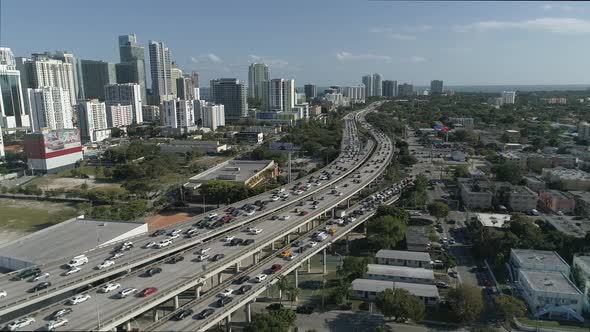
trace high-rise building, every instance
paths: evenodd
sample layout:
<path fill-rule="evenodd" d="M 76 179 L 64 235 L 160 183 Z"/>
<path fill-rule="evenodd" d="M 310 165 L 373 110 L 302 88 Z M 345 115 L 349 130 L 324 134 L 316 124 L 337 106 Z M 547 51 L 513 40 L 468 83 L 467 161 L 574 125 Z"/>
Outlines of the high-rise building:
<path fill-rule="evenodd" d="M 0 158 L 6 157 L 5 156 L 5 152 L 3 138 L 2 128 L 0 125 Z"/>
<path fill-rule="evenodd" d="M 414 88 L 412 84 L 405 83 L 398 86 L 398 96 L 413 96 L 414 94 Z"/>
<path fill-rule="evenodd" d="M 253 63 L 249 65 L 248 80 L 248 97 L 257 99 L 262 101 L 263 97 L 263 92 L 264 86 L 269 79 L 269 69 L 267 65 L 262 63 Z"/>
<path fill-rule="evenodd" d="M 365 100 L 365 87 L 362 83 L 361 85 L 344 87 L 341 89 L 343 96 L 349 98 L 350 102 L 355 103 L 364 102 Z"/>
<path fill-rule="evenodd" d="M 175 128 L 179 128 L 186 127 L 194 125 L 194 117 L 193 104 L 191 100 L 183 100 L 176 98 L 177 99 L 163 101 L 163 114 L 161 114 L 163 121 L 163 125 L 168 127 Z"/>
<path fill-rule="evenodd" d="M 501 96 L 503 105 L 504 104 L 513 104 L 515 103 L 516 93 L 515 91 L 503 91 Z"/>
<path fill-rule="evenodd" d="M 39 131 L 44 128 L 49 128 L 54 130 L 59 129 L 65 129 L 74 128 L 73 123 L 73 113 L 68 90 L 50 86 L 33 89 L 28 89 L 28 98 L 30 107 L 31 123 L 31 127 L 34 132 Z"/>
<path fill-rule="evenodd" d="M 115 84 L 117 80 L 116 75 L 116 70 L 114 64 L 102 61 L 88 60 L 80 60 L 81 75 L 83 83 L 83 96 L 87 99 L 98 99 L 104 102 L 105 98 L 105 86 L 111 84 Z"/>
<path fill-rule="evenodd" d="M 134 111 L 132 105 L 123 105 L 119 104 L 115 105 L 108 106 L 107 113 L 111 115 L 106 117 L 111 121 L 110 126 L 113 127 L 125 127 L 131 125 L 133 122 L 133 117 Z"/>
<path fill-rule="evenodd" d="M 74 66 L 70 63 L 65 62 L 54 58 L 48 53 L 42 54 L 33 54 L 31 59 L 21 58 L 17 60 L 17 68 L 21 73 L 25 77 L 23 87 L 37 89 L 43 87 L 54 87 L 63 89 L 68 91 L 71 106 L 76 104 L 76 96 L 75 94 L 76 88 L 74 76 Z"/>
<path fill-rule="evenodd" d="M 295 85 L 294 80 L 280 79 L 273 79 L 267 82 L 268 90 L 268 98 L 263 104 L 265 111 L 286 112 L 290 112 L 295 105 Z"/>
<path fill-rule="evenodd" d="M 160 106 L 156 105 L 143 105 L 142 108 L 142 113 L 144 122 L 160 123 L 160 110 L 161 110 Z"/>
<path fill-rule="evenodd" d="M 181 98 L 178 96 L 177 89 L 177 80 L 183 77 L 183 75 L 182 71 L 177 65 L 175 62 L 172 62 L 171 67 L 171 94 L 175 96 Z"/>
<path fill-rule="evenodd" d="M 199 100 L 196 89 L 198 89 L 193 75 L 186 75 L 176 79 L 175 84 L 176 82 L 176 94 L 178 98 L 186 100 Z"/>
<path fill-rule="evenodd" d="M 382 92 L 384 97 L 393 97 L 397 96 L 397 81 L 389 80 L 384 80 L 382 83 Z"/>
<path fill-rule="evenodd" d="M 373 96 L 376 96 L 381 97 L 382 95 L 382 77 L 380 74 L 376 73 L 374 73 L 373 76 Z"/>
<path fill-rule="evenodd" d="M 225 118 L 224 105 L 216 104 L 208 102 L 196 100 L 194 102 L 195 110 L 195 114 L 198 114 L 198 117 L 201 127 L 209 128 L 214 131 L 221 126 L 225 126 Z"/>
<path fill-rule="evenodd" d="M 310 99 L 316 98 L 317 96 L 317 89 L 316 85 L 312 84 L 305 84 L 304 87 L 305 96 Z"/>
<path fill-rule="evenodd" d="M 133 118 L 132 123 L 137 124 L 143 123 L 143 119 L 142 106 L 143 102 L 141 98 L 141 88 L 139 84 L 135 83 L 127 83 L 123 84 L 111 84 L 104 87 L 107 112 L 107 122 L 110 126 L 114 126 L 110 116 L 109 107 L 113 105 L 132 105 L 132 114 Z"/>
<path fill-rule="evenodd" d="M 16 61 L 10 48 L 6 48 L 0 47 L 0 128 L 30 127 L 30 121 L 28 109 L 25 108 L 22 89 L 20 71 L 16 69 Z"/>
<path fill-rule="evenodd" d="M 77 115 L 78 123 L 78 127 L 80 130 L 80 137 L 83 142 L 99 142 L 110 137 L 110 129 L 108 128 L 105 103 L 100 101 L 97 99 L 93 99 L 80 102 L 76 105 L 78 116 Z"/>
<path fill-rule="evenodd" d="M 150 41 L 149 46 L 150 64 L 152 84 L 152 94 L 157 97 L 159 101 L 165 99 L 169 99 L 168 95 L 172 95 L 172 83 L 171 62 L 170 51 L 162 42 L 154 41 Z"/>
<path fill-rule="evenodd" d="M 432 80 L 430 86 L 430 94 L 442 94 L 443 92 L 443 81 L 441 80 Z"/>
<path fill-rule="evenodd" d="M 137 43 L 137 38 L 135 34 L 119 36 L 119 50 L 121 63 L 117 65 L 117 83 L 136 83 L 140 85 L 141 99 L 145 102 L 147 102 L 146 88 L 147 90 L 146 81 L 145 58 L 145 49 Z"/>
<path fill-rule="evenodd" d="M 223 104 L 225 113 L 225 123 L 236 123 L 241 118 L 246 116 L 248 107 L 245 88 L 243 83 L 239 80 L 234 78 L 223 78 L 211 80 L 210 83 L 209 100 L 217 104 Z"/>
<path fill-rule="evenodd" d="M 365 96 L 366 98 L 370 97 L 374 95 L 374 91 L 373 76 L 371 75 L 366 75 L 362 77 L 362 83 L 364 84 L 365 88 Z"/>
<path fill-rule="evenodd" d="M 56 51 L 54 55 L 50 55 L 55 59 L 63 61 L 65 63 L 71 64 L 73 69 L 73 73 L 75 89 L 75 96 L 78 101 L 86 98 L 83 95 L 83 83 L 81 79 L 80 64 L 73 54 L 69 53 L 66 51 Z"/>

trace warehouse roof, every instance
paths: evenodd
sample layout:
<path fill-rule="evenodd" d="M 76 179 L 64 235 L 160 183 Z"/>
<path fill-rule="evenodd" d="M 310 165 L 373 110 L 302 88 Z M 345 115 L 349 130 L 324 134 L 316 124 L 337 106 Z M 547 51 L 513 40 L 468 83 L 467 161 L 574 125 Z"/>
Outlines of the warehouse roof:
<path fill-rule="evenodd" d="M 396 288 L 405 289 L 415 296 L 424 297 L 433 297 L 438 298 L 439 296 L 438 289 L 434 285 L 397 282 L 379 280 L 363 279 L 355 279 L 352 283 L 352 289 L 356 291 L 361 291 L 374 292 L 378 293 L 387 289 L 394 289 Z"/>
<path fill-rule="evenodd" d="M 434 274 L 433 270 L 421 268 L 408 267 L 404 266 L 398 266 L 375 264 L 368 264 L 368 269 L 367 274 L 372 275 L 376 275 L 397 276 L 401 277 L 410 278 L 425 279 L 434 280 Z"/>
<path fill-rule="evenodd" d="M 406 251 L 390 250 L 382 249 L 377 252 L 375 256 L 376 258 L 395 259 L 422 261 L 431 262 L 430 254 L 423 252 Z"/>

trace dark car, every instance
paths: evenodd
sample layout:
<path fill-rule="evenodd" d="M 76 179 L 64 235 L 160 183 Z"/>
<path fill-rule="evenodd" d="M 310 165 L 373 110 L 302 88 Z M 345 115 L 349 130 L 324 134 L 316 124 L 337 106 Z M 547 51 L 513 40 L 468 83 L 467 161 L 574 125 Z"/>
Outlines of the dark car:
<path fill-rule="evenodd" d="M 183 309 L 173 316 L 173 319 L 178 321 L 182 320 L 187 317 L 192 315 L 194 313 L 192 309 Z"/>
<path fill-rule="evenodd" d="M 241 277 L 236 280 L 235 279 L 235 284 L 242 284 L 250 280 L 250 277 L 248 276 L 243 276 Z"/>
<path fill-rule="evenodd" d="M 13 278 L 13 280 L 22 280 L 33 276 L 37 273 L 41 274 L 41 269 L 37 267 L 36 267 L 34 268 L 33 268 L 22 271 Z"/>
<path fill-rule="evenodd" d="M 235 238 L 231 240 L 230 243 L 231 246 L 235 246 L 243 243 L 244 240 L 240 238 Z"/>
<path fill-rule="evenodd" d="M 245 285 L 241 286 L 238 290 L 239 294 L 244 294 L 252 289 L 252 286 L 250 285 Z"/>
<path fill-rule="evenodd" d="M 175 256 L 167 260 L 166 263 L 171 264 L 176 264 L 176 263 L 184 260 L 184 256 L 182 256 L 178 255 L 180 256 Z"/>
<path fill-rule="evenodd" d="M 299 240 L 296 241 L 292 243 L 294 244 L 291 244 L 295 247 L 298 247 L 302 245 L 303 243 L 303 241 Z"/>
<path fill-rule="evenodd" d="M 233 299 L 233 297 L 231 297 L 223 296 L 225 297 L 221 297 L 218 301 L 217 299 L 216 303 L 218 307 L 223 307 L 227 304 L 230 303 Z"/>
<path fill-rule="evenodd" d="M 273 264 L 270 269 L 271 273 L 275 273 L 279 272 L 282 268 L 282 265 L 278 264 Z"/>
<path fill-rule="evenodd" d="M 51 282 L 43 282 L 38 284 L 29 290 L 31 291 L 29 292 L 36 292 L 47 288 L 51 286 Z"/>
<path fill-rule="evenodd" d="M 242 245 L 250 245 L 254 243 L 256 241 L 253 239 L 248 239 L 244 240 L 241 244 Z"/>
<path fill-rule="evenodd" d="M 305 305 L 298 306 L 296 309 L 296 312 L 300 314 L 310 314 L 313 312 L 314 308 L 313 306 L 309 304 L 305 304 Z"/>
<path fill-rule="evenodd" d="M 211 308 L 206 308 L 208 309 L 205 309 L 198 314 L 196 316 L 197 319 L 200 320 L 204 319 L 213 314 L 215 310 Z"/>
<path fill-rule="evenodd" d="M 63 308 L 53 312 L 50 316 L 51 320 L 55 320 L 64 316 L 71 314 L 73 311 L 73 309 L 71 308 Z"/>
<path fill-rule="evenodd" d="M 216 254 L 218 255 L 214 255 L 211 260 L 214 261 L 218 261 L 224 258 L 226 256 L 223 254 Z"/>
<path fill-rule="evenodd" d="M 161 229 L 160 230 L 156 230 L 155 232 L 150 235 L 153 237 L 160 236 L 166 234 L 166 231 Z"/>
<path fill-rule="evenodd" d="M 145 274 L 148 277 L 152 277 L 154 275 L 162 272 L 162 268 L 156 267 L 152 268 L 151 268 L 146 271 Z"/>
<path fill-rule="evenodd" d="M 284 308 L 284 306 L 282 304 L 278 303 L 273 303 L 269 305 L 265 308 L 268 310 L 279 310 Z"/>

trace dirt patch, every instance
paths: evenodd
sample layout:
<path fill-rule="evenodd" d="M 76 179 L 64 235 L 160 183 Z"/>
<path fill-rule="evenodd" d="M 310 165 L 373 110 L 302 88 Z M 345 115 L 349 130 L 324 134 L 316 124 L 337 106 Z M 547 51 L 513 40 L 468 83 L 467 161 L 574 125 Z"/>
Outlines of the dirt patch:
<path fill-rule="evenodd" d="M 148 227 L 150 231 L 159 229 L 185 221 L 198 214 L 185 212 L 171 211 L 169 212 L 163 212 L 148 218 L 146 222 L 148 223 Z"/>
<path fill-rule="evenodd" d="M 0 232 L 6 232 L 11 233 L 15 232 L 20 234 L 39 230 L 67 220 L 77 215 L 77 209 L 74 204 L 27 200 L 0 199 Z M 10 234 L 0 235 L 0 242 L 5 237 L 13 236 Z"/>
<path fill-rule="evenodd" d="M 89 189 L 105 187 L 120 187 L 120 184 L 116 184 L 107 182 L 104 182 L 90 178 L 86 179 L 76 178 L 71 178 L 51 177 L 47 176 L 31 182 L 31 184 L 37 185 L 40 189 L 44 190 L 67 189 L 65 190 L 79 188 L 82 184 L 86 184 Z"/>

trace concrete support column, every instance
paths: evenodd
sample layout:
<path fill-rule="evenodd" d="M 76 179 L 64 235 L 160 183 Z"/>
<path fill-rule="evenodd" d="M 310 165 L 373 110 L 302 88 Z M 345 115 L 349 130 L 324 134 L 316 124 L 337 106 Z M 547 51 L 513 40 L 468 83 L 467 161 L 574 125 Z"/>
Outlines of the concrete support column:
<path fill-rule="evenodd" d="M 314 222 L 312 221 L 305 224 L 305 231 L 308 232 L 309 232 L 310 228 L 310 223 Z"/>
<path fill-rule="evenodd" d="M 247 323 L 250 323 L 252 321 L 251 314 L 251 304 L 249 301 L 246 305 L 246 319 Z"/>
<path fill-rule="evenodd" d="M 214 276 L 211 276 L 211 280 L 210 283 L 211 287 L 210 287 L 211 289 L 214 285 L 214 279 L 215 281 Z"/>
<path fill-rule="evenodd" d="M 311 262 L 309 257 L 307 260 L 307 273 L 310 273 L 311 271 Z"/>
<path fill-rule="evenodd" d="M 323 250 L 323 273 L 324 275 L 327 274 L 327 251 L 325 247 Z"/>
<path fill-rule="evenodd" d="M 349 251 L 349 233 L 347 233 L 346 236 L 346 252 L 348 255 Z"/>
<path fill-rule="evenodd" d="M 153 322 L 158 322 L 159 318 L 159 313 L 157 307 L 153 309 Z"/>
<path fill-rule="evenodd" d="M 178 295 L 173 298 L 174 304 L 174 308 L 175 310 L 179 308 L 179 299 Z"/>
<path fill-rule="evenodd" d="M 284 245 L 285 245 L 290 243 L 290 234 L 287 234 L 284 239 Z"/>
<path fill-rule="evenodd" d="M 351 198 L 347 199 L 347 209 L 350 208 L 350 199 Z"/>
<path fill-rule="evenodd" d="M 231 326 L 231 314 L 229 314 L 226 318 L 226 323 L 225 321 L 226 328 L 226 332 L 230 332 L 232 331 Z"/>
<path fill-rule="evenodd" d="M 295 282 L 295 286 L 297 289 L 299 285 L 298 280 L 298 269 L 300 268 L 296 268 L 294 271 Z"/>
<path fill-rule="evenodd" d="M 201 291 L 202 287 L 200 286 L 196 286 L 195 289 L 195 295 L 196 299 L 200 299 Z"/>
<path fill-rule="evenodd" d="M 239 261 L 237 263 L 236 261 L 235 269 L 237 275 L 240 271 L 240 261 Z"/>
<path fill-rule="evenodd" d="M 271 250 L 274 251 L 275 249 L 275 242 L 274 240 L 271 244 Z"/>
<path fill-rule="evenodd" d="M 334 207 L 331 211 L 331 217 L 334 218 L 335 214 L 335 209 Z"/>
<path fill-rule="evenodd" d="M 260 253 L 259 252 L 255 252 L 252 257 L 253 257 L 253 265 L 254 265 L 258 264 L 260 256 Z"/>
<path fill-rule="evenodd" d="M 218 276 L 218 285 L 222 283 L 223 281 L 223 277 L 222 273 L 219 273 Z"/>
<path fill-rule="evenodd" d="M 126 329 L 127 331 L 131 331 L 131 323 L 129 320 L 126 324 Z"/>

